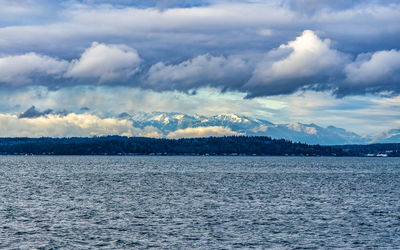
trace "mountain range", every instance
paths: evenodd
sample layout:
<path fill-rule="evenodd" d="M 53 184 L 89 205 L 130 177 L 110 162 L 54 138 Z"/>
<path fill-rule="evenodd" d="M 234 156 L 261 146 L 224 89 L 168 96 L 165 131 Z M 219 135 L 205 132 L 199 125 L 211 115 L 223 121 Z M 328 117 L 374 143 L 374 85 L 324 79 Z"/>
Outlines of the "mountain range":
<path fill-rule="evenodd" d="M 300 142 L 309 144 L 332 145 L 357 144 L 380 143 L 396 143 L 400 142 L 400 129 L 395 129 L 387 131 L 377 135 L 369 136 L 361 136 L 353 132 L 340 128 L 334 126 L 322 127 L 315 124 L 290 123 L 286 124 L 275 124 L 265 120 L 252 118 L 234 114 L 223 114 L 210 116 L 198 115 L 190 115 L 179 113 L 170 113 L 162 112 L 142 113 L 143 112 L 134 114 L 122 113 L 118 117 L 131 120 L 134 127 L 142 129 L 150 128 L 156 129 L 161 137 L 173 138 L 182 137 L 200 137 L 211 136 L 234 135 L 267 136 L 274 138 L 283 138 L 295 142 Z"/>

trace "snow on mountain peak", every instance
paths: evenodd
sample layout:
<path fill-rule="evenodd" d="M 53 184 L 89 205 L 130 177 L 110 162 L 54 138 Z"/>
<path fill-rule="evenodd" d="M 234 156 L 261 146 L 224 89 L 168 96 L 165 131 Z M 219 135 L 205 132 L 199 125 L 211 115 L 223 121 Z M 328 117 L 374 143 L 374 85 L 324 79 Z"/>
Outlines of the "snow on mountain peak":
<path fill-rule="evenodd" d="M 217 115 L 217 118 L 220 119 L 228 120 L 232 122 L 240 123 L 245 122 L 249 122 L 248 118 L 242 117 L 237 116 L 239 115 L 233 114 L 229 113 L 231 114 L 223 114 Z"/>
<path fill-rule="evenodd" d="M 179 113 L 154 112 L 150 113 L 139 112 L 131 115 L 126 113 L 121 114 L 121 118 L 131 120 L 134 127 L 141 128 L 152 128 L 160 132 L 162 137 L 166 137 L 170 134 L 176 131 L 192 132 L 195 131 L 212 131 L 206 127 L 220 128 L 224 128 L 224 133 L 230 130 L 234 133 L 243 135 L 256 136 L 268 136 L 274 138 L 281 138 L 297 142 L 312 144 L 334 145 L 341 144 L 361 144 L 375 142 L 396 142 L 400 141 L 400 130 L 391 130 L 374 137 L 370 136 L 361 137 L 357 134 L 338 127 L 330 126 L 325 128 L 314 124 L 304 124 L 297 122 L 286 124 L 274 124 L 268 121 L 260 119 L 255 119 L 236 114 L 220 114 L 212 116 L 197 115 L 190 115 Z M 192 131 L 187 128 L 199 128 Z M 183 133 L 174 133 L 178 135 Z"/>
<path fill-rule="evenodd" d="M 181 120 L 186 116 L 183 114 L 178 114 L 176 115 L 175 115 L 172 117 L 178 120 Z M 195 116 L 194 116 L 195 118 L 197 117 Z"/>
<path fill-rule="evenodd" d="M 299 132 L 303 132 L 310 135 L 315 135 L 318 133 L 317 128 L 318 127 L 314 124 L 307 125 L 296 122 L 295 123 L 291 123 L 287 125 L 287 128 L 294 131 Z"/>

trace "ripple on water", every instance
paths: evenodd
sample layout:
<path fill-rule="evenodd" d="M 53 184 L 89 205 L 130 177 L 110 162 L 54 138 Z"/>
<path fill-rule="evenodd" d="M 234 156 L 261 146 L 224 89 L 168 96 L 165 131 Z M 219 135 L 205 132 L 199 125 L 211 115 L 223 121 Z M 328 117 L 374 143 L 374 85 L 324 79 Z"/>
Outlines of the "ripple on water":
<path fill-rule="evenodd" d="M 0 248 L 144 248 L 148 247 L 195 248 L 351 248 L 400 248 L 400 159 L 261 157 L 127 157 L 81 156 L 77 157 L 55 156 L 0 156 Z"/>

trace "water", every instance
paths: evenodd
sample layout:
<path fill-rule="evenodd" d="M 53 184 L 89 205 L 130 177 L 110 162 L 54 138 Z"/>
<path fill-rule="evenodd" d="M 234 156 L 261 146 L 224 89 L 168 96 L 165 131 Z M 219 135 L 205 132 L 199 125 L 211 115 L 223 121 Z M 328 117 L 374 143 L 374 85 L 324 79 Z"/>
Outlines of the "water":
<path fill-rule="evenodd" d="M 200 248 L 204 249 L 221 248 L 395 248 L 400 248 L 400 159 L 378 158 L 307 158 L 285 157 L 123 157 L 11 156 L 1 156 L 0 164 L 0 248 L 80 248 L 184 248 Z"/>

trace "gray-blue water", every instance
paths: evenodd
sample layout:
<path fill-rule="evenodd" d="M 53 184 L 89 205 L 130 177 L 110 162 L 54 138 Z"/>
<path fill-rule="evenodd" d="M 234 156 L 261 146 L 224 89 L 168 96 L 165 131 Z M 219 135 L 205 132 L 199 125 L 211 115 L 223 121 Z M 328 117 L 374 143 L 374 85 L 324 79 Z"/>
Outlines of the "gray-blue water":
<path fill-rule="evenodd" d="M 400 159 L 378 158 L 306 158 L 284 157 L 117 157 L 81 156 L 77 157 L 55 156 L 1 156 L 0 161 L 0 248 L 114 248 L 203 248 L 400 248 Z"/>

